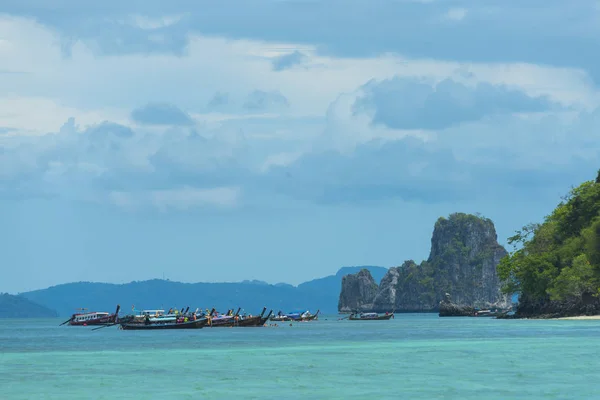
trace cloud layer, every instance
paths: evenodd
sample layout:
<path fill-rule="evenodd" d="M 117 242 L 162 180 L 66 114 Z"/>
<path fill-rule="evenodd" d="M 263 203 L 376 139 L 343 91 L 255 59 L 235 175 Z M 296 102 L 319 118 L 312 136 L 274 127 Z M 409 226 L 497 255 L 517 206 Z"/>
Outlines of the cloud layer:
<path fill-rule="evenodd" d="M 191 117 L 174 105 L 165 103 L 151 103 L 140 108 L 133 110 L 131 114 L 131 117 L 134 122 L 144 125 L 165 125 L 186 126 L 193 125 L 193 121 Z"/>
<path fill-rule="evenodd" d="M 501 239 L 523 224 L 541 218 L 571 186 L 594 176 L 600 162 L 600 98 L 597 85 L 600 74 L 598 9 L 594 1 L 527 3 L 401 0 L 392 2 L 302 1 L 267 1 L 230 7 L 214 2 L 199 8 L 192 2 L 166 3 L 162 1 L 84 3 L 64 0 L 50 10 L 28 1 L 7 0 L 0 7 L 0 194 L 0 238 L 10 250 L 0 262 L 24 266 L 44 284 L 72 278 L 99 279 L 111 270 L 111 280 L 139 278 L 148 271 L 161 271 L 176 253 L 181 276 L 214 279 L 264 279 L 299 281 L 333 272 L 343 263 L 391 264 L 426 254 L 431 226 L 437 217 L 453 211 L 482 212 L 496 220 Z M 22 277 L 15 273 L 0 291 L 21 288 Z M 107 247 L 119 249 L 117 260 L 99 250 Z M 257 265 L 262 275 L 250 276 L 248 265 Z M 123 266 L 132 265 L 142 262 L 146 269 Z"/>
<path fill-rule="evenodd" d="M 487 83 L 479 83 L 471 87 L 448 78 L 433 85 L 413 79 L 401 78 L 394 78 L 380 82 L 370 82 L 362 88 L 366 94 L 355 101 L 354 112 L 370 112 L 375 124 L 381 124 L 394 129 L 442 129 L 465 122 L 475 121 L 485 117 L 500 114 L 544 112 L 556 107 L 547 97 L 532 97 L 517 89 L 511 89 L 503 85 L 494 85 Z"/>

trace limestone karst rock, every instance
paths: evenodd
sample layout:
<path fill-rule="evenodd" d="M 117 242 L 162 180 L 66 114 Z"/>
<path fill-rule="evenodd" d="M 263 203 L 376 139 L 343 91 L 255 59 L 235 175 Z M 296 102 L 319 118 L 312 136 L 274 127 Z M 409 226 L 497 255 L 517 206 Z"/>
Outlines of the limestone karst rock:
<path fill-rule="evenodd" d="M 489 219 L 464 213 L 455 213 L 446 218 L 439 218 L 435 225 L 431 241 L 431 250 L 428 259 L 418 264 L 411 260 L 404 262 L 401 266 L 390 268 L 375 291 L 371 283 L 367 289 L 358 290 L 356 285 L 350 285 L 356 278 L 348 275 L 348 285 L 342 285 L 338 310 L 343 311 L 359 306 L 361 310 L 368 311 L 383 312 L 392 310 L 410 312 L 437 311 L 446 293 L 452 293 L 454 305 L 480 308 L 497 307 L 504 308 L 510 304 L 509 297 L 500 291 L 501 284 L 495 268 L 507 252 L 497 241 L 497 236 L 493 222 Z"/>

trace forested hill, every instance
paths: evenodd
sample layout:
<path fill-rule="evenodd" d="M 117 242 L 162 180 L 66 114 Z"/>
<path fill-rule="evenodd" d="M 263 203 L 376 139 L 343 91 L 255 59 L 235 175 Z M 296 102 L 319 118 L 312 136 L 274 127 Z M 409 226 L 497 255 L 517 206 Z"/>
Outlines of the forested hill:
<path fill-rule="evenodd" d="M 44 318 L 55 317 L 57 316 L 57 312 L 33 302 L 22 296 L 18 296 L 7 294 L 0 294 L 0 318 Z"/>
<path fill-rule="evenodd" d="M 344 267 L 336 274 L 301 284 L 297 287 L 286 284 L 273 285 L 259 281 L 249 281 L 233 283 L 185 283 L 162 280 L 152 280 L 118 284 L 79 282 L 60 285 L 21 294 L 26 298 L 57 310 L 61 316 L 69 316 L 77 307 L 84 307 L 90 310 L 113 312 L 117 304 L 121 304 L 123 312 L 128 312 L 134 304 L 137 309 L 195 307 L 208 308 L 216 307 L 220 311 L 242 306 L 247 313 L 259 313 L 264 306 L 274 310 L 286 312 L 291 310 L 304 309 L 314 312 L 320 309 L 321 313 L 335 313 L 343 275 L 356 272 L 363 268 L 369 269 L 375 276 L 382 277 L 388 269 L 380 267 L 357 267 Z"/>
<path fill-rule="evenodd" d="M 520 292 L 519 303 L 516 314 L 520 317 L 552 317 L 600 314 L 600 302 L 598 296 L 600 292 L 600 170 L 595 180 L 585 182 L 573 189 L 548 217 L 542 223 L 527 225 L 507 241 L 517 249 L 503 259 L 498 267 L 499 276 L 505 281 L 503 291 L 508 292 Z"/>

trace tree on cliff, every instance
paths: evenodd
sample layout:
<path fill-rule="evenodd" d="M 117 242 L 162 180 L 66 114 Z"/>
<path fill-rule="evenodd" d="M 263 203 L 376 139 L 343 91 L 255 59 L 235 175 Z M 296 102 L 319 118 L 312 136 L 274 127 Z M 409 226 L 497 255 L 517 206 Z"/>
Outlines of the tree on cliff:
<path fill-rule="evenodd" d="M 551 302 L 592 303 L 600 292 L 600 170 L 596 181 L 587 181 L 572 190 L 546 219 L 542 224 L 530 224 L 519 231 L 507 241 L 516 248 L 509 255 L 502 259 L 498 267 L 499 276 L 504 282 L 503 290 L 508 293 L 519 292 L 526 302 L 535 303 L 542 306 Z"/>

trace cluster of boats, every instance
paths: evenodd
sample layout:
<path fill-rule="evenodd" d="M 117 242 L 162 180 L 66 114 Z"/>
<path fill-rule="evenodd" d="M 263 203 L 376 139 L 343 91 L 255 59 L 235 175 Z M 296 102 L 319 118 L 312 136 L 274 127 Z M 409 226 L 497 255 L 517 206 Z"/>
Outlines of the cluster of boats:
<path fill-rule="evenodd" d="M 350 320 L 386 320 L 393 319 L 394 317 L 394 312 L 390 313 L 386 312 L 385 314 L 381 314 L 370 312 L 366 313 L 354 312 L 348 316 L 349 321 Z"/>
<path fill-rule="evenodd" d="M 206 326 L 213 327 L 249 327 L 264 326 L 267 321 L 295 321 L 300 322 L 317 320 L 319 312 L 312 314 L 308 311 L 297 311 L 285 314 L 280 311 L 277 315 L 273 315 L 272 309 L 265 317 L 266 306 L 259 315 L 245 314 L 240 314 L 241 307 L 234 313 L 232 308 L 222 315 L 213 308 L 211 311 L 197 309 L 193 311 L 186 309 L 171 309 L 166 312 L 162 309 L 137 311 L 132 307 L 133 314 L 123 316 L 119 316 L 120 306 L 118 305 L 114 313 L 102 312 L 87 312 L 86 309 L 81 309 L 60 325 L 68 324 L 72 326 L 98 326 L 103 327 L 119 325 L 120 329 L 127 330 L 185 329 L 198 329 Z"/>
<path fill-rule="evenodd" d="M 72 326 L 100 326 L 96 329 L 104 327 L 119 325 L 119 329 L 128 330 L 186 329 L 197 329 L 205 327 L 250 327 L 265 326 L 267 321 L 278 322 L 303 322 L 317 320 L 320 310 L 313 314 L 308 311 L 295 311 L 288 313 L 278 312 L 275 316 L 272 309 L 267 315 L 265 306 L 259 315 L 240 313 L 241 307 L 234 313 L 233 308 L 222 314 L 213 309 L 190 311 L 190 307 L 180 310 L 171 308 L 167 312 L 161 309 L 136 311 L 132 306 L 132 314 L 119 316 L 120 308 L 118 304 L 114 313 L 102 312 L 89 312 L 85 309 L 80 309 L 60 325 L 68 324 Z M 354 312 L 348 316 L 340 319 L 359 320 L 388 320 L 395 317 L 393 312 L 383 314 Z"/>

